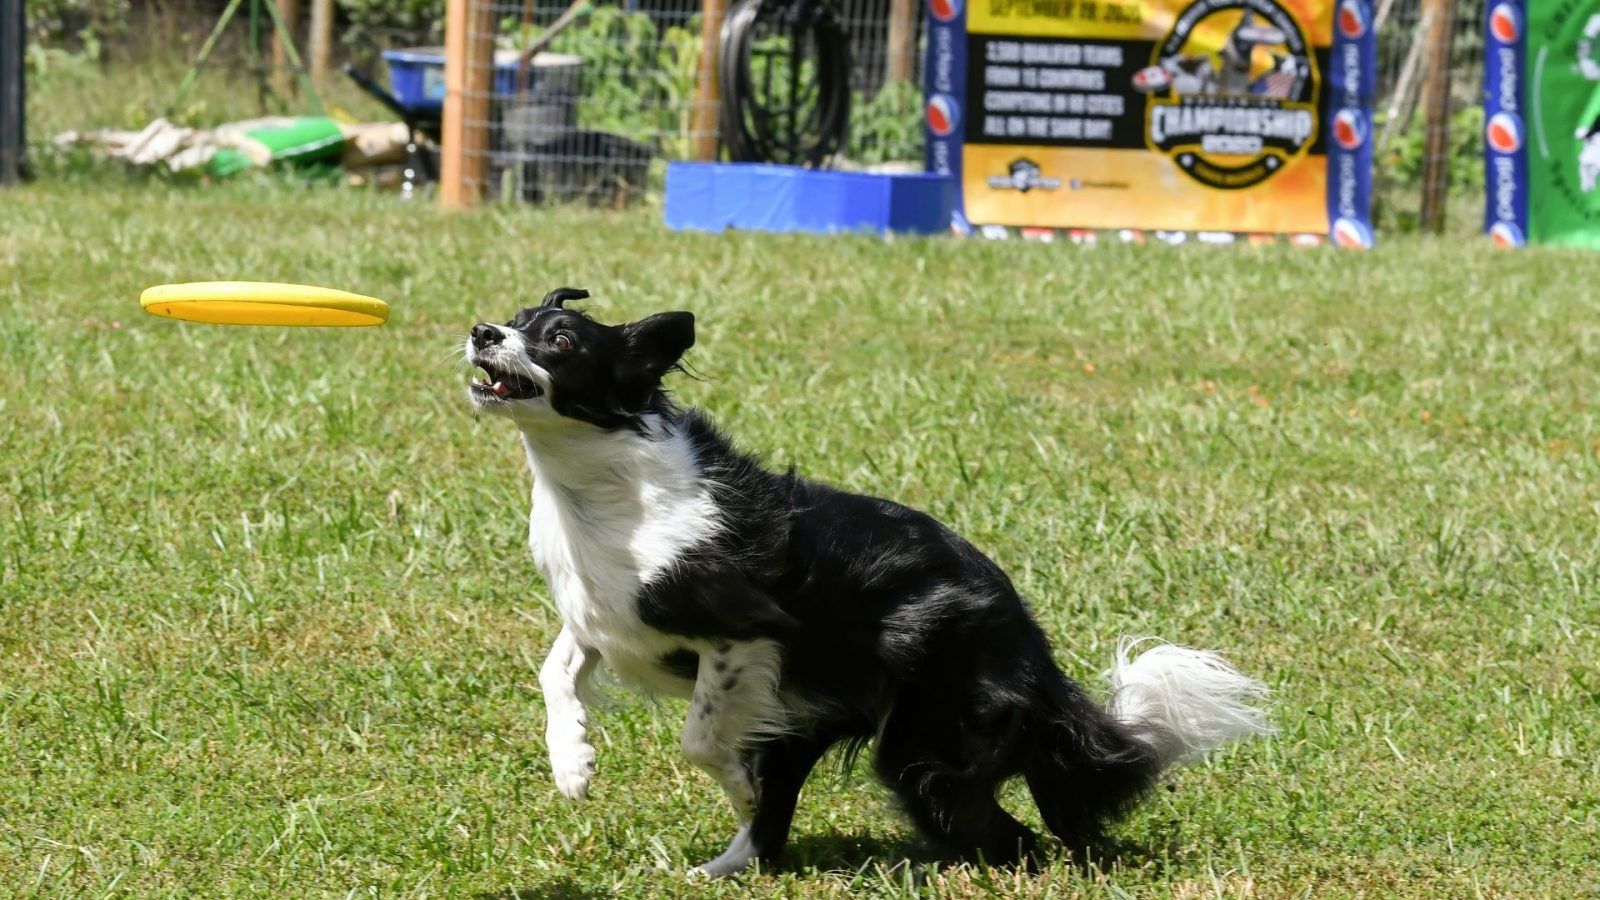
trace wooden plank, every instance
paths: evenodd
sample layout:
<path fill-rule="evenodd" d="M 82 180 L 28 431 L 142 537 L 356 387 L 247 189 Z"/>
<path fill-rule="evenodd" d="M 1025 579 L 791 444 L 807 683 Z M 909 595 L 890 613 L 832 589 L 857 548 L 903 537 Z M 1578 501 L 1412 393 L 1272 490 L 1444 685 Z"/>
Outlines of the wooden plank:
<path fill-rule="evenodd" d="M 915 70 L 916 28 L 916 0 L 890 0 L 886 54 L 886 77 L 888 81 L 911 81 Z"/>
<path fill-rule="evenodd" d="M 440 203 L 447 208 L 466 208 L 476 204 L 482 195 L 487 169 L 488 123 L 493 60 L 493 10 L 490 0 L 448 0 L 446 11 L 445 46 L 445 93 L 441 131 Z"/>
<path fill-rule="evenodd" d="M 279 32 L 275 28 L 271 37 L 271 53 L 273 77 L 280 89 L 292 94 L 296 89 L 294 74 L 290 70 L 292 66 L 290 59 L 291 54 Z M 278 14 L 291 40 L 297 29 L 299 12 L 299 0 L 274 0 Z"/>
<path fill-rule="evenodd" d="M 1421 207 L 1419 224 L 1422 230 L 1440 233 L 1444 228 L 1449 182 L 1449 137 L 1451 61 L 1455 0 L 1426 0 L 1429 18 L 1423 92 L 1425 126 Z"/>
<path fill-rule="evenodd" d="M 330 68 L 334 12 L 334 0 L 312 0 L 309 39 L 309 67 L 312 78 L 319 80 L 325 78 Z"/>
<path fill-rule="evenodd" d="M 713 161 L 719 157 L 719 137 L 718 124 L 720 109 L 720 92 L 717 78 L 721 29 L 726 10 L 725 0 L 702 0 L 701 54 L 698 68 L 695 107 L 691 126 L 692 136 L 691 155 L 694 160 Z"/>

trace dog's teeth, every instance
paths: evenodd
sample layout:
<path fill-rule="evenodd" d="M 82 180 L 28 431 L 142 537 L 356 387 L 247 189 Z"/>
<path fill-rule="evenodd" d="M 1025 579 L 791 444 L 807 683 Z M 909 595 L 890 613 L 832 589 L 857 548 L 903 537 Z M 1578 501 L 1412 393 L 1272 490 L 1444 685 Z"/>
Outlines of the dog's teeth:
<path fill-rule="evenodd" d="M 508 392 L 502 381 L 496 381 L 493 386 L 493 391 L 499 396 L 505 396 Z"/>

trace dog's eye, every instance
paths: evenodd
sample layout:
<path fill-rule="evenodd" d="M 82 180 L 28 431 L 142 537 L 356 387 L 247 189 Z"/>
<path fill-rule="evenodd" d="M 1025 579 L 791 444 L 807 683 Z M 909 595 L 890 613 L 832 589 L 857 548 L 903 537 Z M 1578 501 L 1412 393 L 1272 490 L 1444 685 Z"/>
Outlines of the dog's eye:
<path fill-rule="evenodd" d="M 555 335 L 552 343 L 556 350 L 564 352 L 572 350 L 575 346 L 571 337 L 564 333 Z"/>

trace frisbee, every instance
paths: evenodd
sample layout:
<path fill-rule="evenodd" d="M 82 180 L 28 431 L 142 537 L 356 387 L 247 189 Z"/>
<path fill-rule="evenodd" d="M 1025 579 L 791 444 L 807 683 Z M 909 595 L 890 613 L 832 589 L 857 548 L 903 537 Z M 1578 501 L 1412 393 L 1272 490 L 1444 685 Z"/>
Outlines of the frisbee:
<path fill-rule="evenodd" d="M 389 314 L 388 305 L 383 300 L 328 288 L 283 283 L 218 281 L 160 285 L 146 289 L 140 296 L 141 307 L 151 314 L 188 321 L 216 324 L 287 326 L 375 326 L 385 324 Z"/>

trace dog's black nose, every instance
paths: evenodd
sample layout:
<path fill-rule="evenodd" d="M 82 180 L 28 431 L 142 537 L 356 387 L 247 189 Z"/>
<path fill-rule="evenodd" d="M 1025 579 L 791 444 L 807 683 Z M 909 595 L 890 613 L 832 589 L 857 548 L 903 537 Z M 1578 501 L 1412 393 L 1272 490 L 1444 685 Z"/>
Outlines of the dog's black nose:
<path fill-rule="evenodd" d="M 470 337 L 473 347 L 481 349 L 491 345 L 500 343 L 502 339 L 502 334 L 499 328 L 491 324 L 481 323 L 473 327 Z"/>

